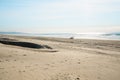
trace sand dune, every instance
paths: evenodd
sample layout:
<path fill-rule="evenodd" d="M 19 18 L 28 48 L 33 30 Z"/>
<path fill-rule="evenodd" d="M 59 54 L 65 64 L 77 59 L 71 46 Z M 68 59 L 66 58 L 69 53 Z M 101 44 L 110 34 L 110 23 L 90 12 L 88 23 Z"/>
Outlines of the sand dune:
<path fill-rule="evenodd" d="M 10 45 L 2 44 L 0 42 L 0 80 L 120 80 L 120 41 L 104 40 L 92 40 L 78 39 L 74 39 L 54 38 L 34 37 L 13 36 L 2 35 L 1 34 L 0 38 L 8 38 L 11 40 L 17 40 L 21 42 L 27 42 L 36 44 L 41 45 L 46 45 L 51 47 L 53 49 L 49 49 L 45 48 L 41 49 L 30 48 L 19 46 Z"/>

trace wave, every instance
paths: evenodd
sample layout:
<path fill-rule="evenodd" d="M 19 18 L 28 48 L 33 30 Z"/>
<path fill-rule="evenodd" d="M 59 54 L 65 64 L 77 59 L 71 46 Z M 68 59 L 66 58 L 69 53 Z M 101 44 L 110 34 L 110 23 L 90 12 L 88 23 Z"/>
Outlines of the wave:
<path fill-rule="evenodd" d="M 117 32 L 113 33 L 107 33 L 103 35 L 109 36 L 116 35 L 116 36 L 120 36 L 120 32 Z"/>

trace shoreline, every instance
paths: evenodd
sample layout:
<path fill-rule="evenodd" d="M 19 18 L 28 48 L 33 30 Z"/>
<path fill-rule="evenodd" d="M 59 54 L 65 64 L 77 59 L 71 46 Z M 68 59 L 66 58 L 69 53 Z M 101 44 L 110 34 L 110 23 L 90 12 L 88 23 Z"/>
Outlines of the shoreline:
<path fill-rule="evenodd" d="M 49 36 L 51 37 L 47 36 L 42 36 L 38 35 L 40 36 L 32 35 L 23 35 L 11 34 L 0 34 L 1 35 L 3 35 L 8 36 L 6 35 L 10 36 L 23 37 L 34 37 L 39 38 L 37 37 L 46 38 L 52 38 L 65 39 L 70 39 L 70 37 L 53 37 Z M 74 40 L 105 40 L 116 41 L 120 41 L 120 39 L 113 39 L 101 38 L 74 38 Z"/>
<path fill-rule="evenodd" d="M 12 36 L 10 37 L 14 36 L 12 37 L 18 37 L 31 38 L 48 38 L 52 39 L 50 38 L 57 39 L 62 39 L 75 40 L 95 40 L 108 41 L 120 41 L 119 39 L 93 39 L 81 38 L 75 38 L 73 39 L 61 37 L 52 37 L 40 36 L 36 36 L 30 35 L 32 36 L 27 35 L 23 36 L 25 35 L 16 35 L 6 34 L 8 35 L 4 34 L 0 34 L 0 36 Z"/>

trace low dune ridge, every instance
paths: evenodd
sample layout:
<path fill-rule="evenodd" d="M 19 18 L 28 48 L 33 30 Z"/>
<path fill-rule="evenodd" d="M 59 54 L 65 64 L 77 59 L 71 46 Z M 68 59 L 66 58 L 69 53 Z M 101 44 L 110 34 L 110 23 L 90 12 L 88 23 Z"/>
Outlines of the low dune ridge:
<path fill-rule="evenodd" d="M 0 80 L 120 80 L 120 41 L 104 40 L 98 40 L 80 39 L 58 38 L 38 37 L 18 36 L 17 36 L 4 35 L 0 36 L 0 41 L 4 41 L 0 43 Z M 8 42 L 24 42 L 31 45 L 36 44 L 42 46 L 46 46 L 46 47 L 46 48 L 35 49 L 37 48 L 30 48 L 22 46 L 17 45 L 12 45 Z M 48 47 L 52 48 L 53 49 L 48 49 L 47 47 Z M 7 42 L 11 45 L 6 44 Z"/>

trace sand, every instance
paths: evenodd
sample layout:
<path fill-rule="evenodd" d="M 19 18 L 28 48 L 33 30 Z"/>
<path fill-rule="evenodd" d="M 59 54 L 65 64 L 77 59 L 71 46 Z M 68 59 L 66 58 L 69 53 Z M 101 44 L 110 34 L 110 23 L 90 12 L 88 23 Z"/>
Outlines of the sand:
<path fill-rule="evenodd" d="M 29 37 L 4 35 L 0 35 L 0 38 L 6 38 L 15 39 L 21 41 L 31 42 L 36 44 L 45 45 L 52 47 L 52 49 L 35 49 L 17 46 L 11 45 L 1 44 L 0 42 L 0 80 L 120 80 L 120 41 L 105 40 L 101 40 L 73 39 L 55 38 L 51 38 L 45 37 L 47 38 L 41 37 Z"/>

